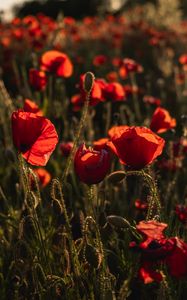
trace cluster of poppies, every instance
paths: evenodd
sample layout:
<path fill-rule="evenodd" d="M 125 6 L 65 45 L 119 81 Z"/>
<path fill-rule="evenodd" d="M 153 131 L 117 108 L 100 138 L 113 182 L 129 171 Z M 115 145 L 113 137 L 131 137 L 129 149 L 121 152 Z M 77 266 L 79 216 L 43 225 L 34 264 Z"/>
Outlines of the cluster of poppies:
<path fill-rule="evenodd" d="M 141 253 L 141 266 L 139 270 L 139 277 L 143 280 L 145 284 L 155 281 L 161 282 L 164 278 L 164 273 L 162 269 L 165 264 L 168 269 L 170 275 L 179 278 L 185 277 L 187 274 L 187 245 L 184 241 L 177 237 L 173 237 L 169 238 L 165 237 L 164 232 L 169 225 L 152 220 L 147 222 L 143 221 L 139 222 L 136 226 L 137 230 L 142 236 L 143 240 L 137 245 L 135 242 L 131 242 L 130 247 L 135 250 L 135 249 Z"/>
<path fill-rule="evenodd" d="M 28 163 L 34 166 L 33 170 L 38 177 L 42 188 L 49 184 L 53 175 L 44 169 L 53 153 L 53 165 L 58 171 L 58 175 L 67 170 L 70 189 L 65 187 L 65 193 L 72 189 L 72 195 L 80 197 L 82 192 L 96 188 L 99 195 L 100 187 L 107 196 L 110 176 L 118 169 L 124 174 L 146 174 L 153 180 L 149 183 L 141 176 L 142 185 L 138 190 L 140 198 L 133 198 L 138 223 L 133 227 L 135 239 L 126 244 L 130 253 L 138 253 L 140 265 L 138 271 L 138 276 L 145 284 L 165 281 L 166 271 L 172 277 L 181 279 L 187 275 L 187 243 L 173 233 L 169 237 L 164 232 L 169 225 L 152 219 L 148 221 L 141 221 L 152 209 L 153 213 L 156 203 L 164 211 L 164 205 L 172 209 L 172 214 L 183 229 L 187 223 L 187 210 L 186 203 L 181 204 L 175 197 L 171 207 L 163 199 L 151 202 L 155 195 L 156 186 L 150 186 L 157 173 L 163 178 L 164 194 L 167 189 L 169 197 L 181 171 L 187 150 L 186 120 L 179 121 L 180 110 L 177 101 L 181 98 L 181 108 L 184 103 L 187 78 L 187 54 L 176 51 L 176 67 L 167 78 L 158 62 L 161 55 L 174 63 L 174 50 L 177 38 L 184 44 L 187 35 L 172 28 L 159 29 L 145 21 L 137 23 L 123 16 L 107 16 L 102 19 L 98 17 L 88 17 L 79 22 L 67 17 L 62 20 L 55 21 L 41 14 L 35 17 L 29 16 L 22 19 L 16 18 L 9 24 L 0 24 L 0 37 L 2 68 L 2 75 L 8 88 L 10 83 L 5 74 L 15 74 L 15 85 L 23 79 L 26 89 L 10 90 L 15 98 L 15 105 L 18 109 L 13 112 L 11 117 L 13 143 L 18 152 Z M 85 89 L 85 71 L 92 70 L 95 76 L 89 91 Z M 118 181 L 110 190 L 120 198 L 122 193 L 131 196 Z M 168 85 L 166 92 L 166 82 L 172 78 L 174 79 L 177 92 L 173 91 L 174 85 Z M 23 49 L 27 50 L 24 69 L 20 58 L 23 54 Z M 143 51 L 147 46 L 150 51 L 150 57 Z M 109 242 L 105 244 L 113 250 L 114 246 Z M 87 208 L 78 205 L 77 206 L 86 212 Z M 171 184 L 164 179 L 168 176 Z M 23 98 L 18 100 L 23 90 Z M 92 130 L 90 139 L 88 130 Z M 66 167 L 74 165 L 71 170 Z M 81 123 L 82 129 L 77 131 Z M 150 65 L 154 67 L 150 72 Z M 59 142 L 59 149 L 55 150 Z M 85 184 L 79 186 L 80 181 Z M 126 211 L 120 208 L 120 212 Z M 128 201 L 127 205 L 132 208 Z"/>

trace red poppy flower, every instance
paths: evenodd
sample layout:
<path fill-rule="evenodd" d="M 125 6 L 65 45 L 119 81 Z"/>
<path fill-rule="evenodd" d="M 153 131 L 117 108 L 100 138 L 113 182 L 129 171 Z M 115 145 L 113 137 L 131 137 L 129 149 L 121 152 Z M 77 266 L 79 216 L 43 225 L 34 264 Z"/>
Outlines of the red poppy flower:
<path fill-rule="evenodd" d="M 68 157 L 71 151 L 73 146 L 73 142 L 62 142 L 60 145 L 60 149 L 63 156 Z"/>
<path fill-rule="evenodd" d="M 161 102 L 161 100 L 152 96 L 149 96 L 147 95 L 143 97 L 144 104 L 145 103 L 153 105 L 160 106 Z"/>
<path fill-rule="evenodd" d="M 12 127 L 13 141 L 15 146 L 22 155 L 29 163 L 33 165 L 44 166 L 48 161 L 51 155 L 55 148 L 58 141 L 58 136 L 55 129 L 54 125 L 48 119 L 29 112 L 24 112 L 20 110 L 12 113 Z"/>
<path fill-rule="evenodd" d="M 149 238 L 157 240 L 164 238 L 164 236 L 163 232 L 168 226 L 167 224 L 158 222 L 153 220 L 149 220 L 151 221 L 142 221 L 137 225 L 136 226 L 137 230 L 146 238 Z"/>
<path fill-rule="evenodd" d="M 117 72 L 113 71 L 110 72 L 106 74 L 106 79 L 110 82 L 114 82 L 118 80 L 118 76 Z"/>
<path fill-rule="evenodd" d="M 118 135 L 120 136 L 122 132 L 126 130 L 126 129 L 130 127 L 126 125 L 117 125 L 119 126 L 114 126 L 109 129 L 108 132 L 108 136 L 111 138 Z"/>
<path fill-rule="evenodd" d="M 59 51 L 53 50 L 52 50 L 45 52 L 41 57 L 41 66 L 43 70 L 53 73 L 58 76 L 61 77 L 69 77 L 72 75 L 73 71 L 73 66 L 70 60 L 67 55 Z"/>
<path fill-rule="evenodd" d="M 151 130 L 158 133 L 162 133 L 166 131 L 175 127 L 176 125 L 176 120 L 170 116 L 169 112 L 166 110 L 160 107 L 158 107 L 155 111 L 152 117 L 151 123 L 150 126 Z"/>
<path fill-rule="evenodd" d="M 116 82 L 111 82 L 113 83 L 106 84 L 105 88 L 104 89 L 104 94 L 106 99 L 114 101 L 121 101 L 125 100 L 125 93 L 123 87 L 120 83 Z"/>
<path fill-rule="evenodd" d="M 110 155 L 107 151 L 103 149 L 99 151 L 89 149 L 88 150 L 84 144 L 78 148 L 74 160 L 74 165 L 75 171 L 81 181 L 87 184 L 95 184 L 101 182 L 104 178 L 109 170 L 110 166 Z"/>
<path fill-rule="evenodd" d="M 187 244 L 177 237 L 165 238 L 163 231 L 167 228 L 167 224 L 152 220 L 147 222 L 141 221 L 136 227 L 141 234 L 142 234 L 144 238 L 143 242 L 140 243 L 139 248 L 142 254 L 142 265 L 140 269 L 139 275 L 141 279 L 143 279 L 144 283 L 148 283 L 157 279 L 153 276 L 149 276 L 152 272 L 156 264 L 158 266 L 164 264 L 168 267 L 170 275 L 179 278 L 183 277 L 187 275 Z"/>
<path fill-rule="evenodd" d="M 29 82 L 30 84 L 35 90 L 40 91 L 44 90 L 47 84 L 47 77 L 45 73 L 45 72 L 37 70 L 38 69 L 30 69 L 29 72 Z"/>
<path fill-rule="evenodd" d="M 134 60 L 129 58 L 125 58 L 121 63 L 120 70 L 119 68 L 119 73 L 121 77 L 121 78 L 125 79 L 128 75 L 130 73 L 134 72 L 139 73 L 143 72 L 143 67 L 135 61 Z"/>
<path fill-rule="evenodd" d="M 176 205 L 175 210 L 176 215 L 177 215 L 179 220 L 183 223 L 186 224 L 187 222 L 187 206 L 181 205 Z"/>
<path fill-rule="evenodd" d="M 184 54 L 179 57 L 179 62 L 183 65 L 187 64 L 187 54 Z"/>
<path fill-rule="evenodd" d="M 144 261 L 141 266 L 139 270 L 139 278 L 145 283 L 143 284 L 148 284 L 154 282 L 154 281 L 159 282 L 161 282 L 163 278 L 162 274 L 158 271 L 153 270 L 153 266 L 152 262 L 146 261 Z"/>
<path fill-rule="evenodd" d="M 93 144 L 94 150 L 98 150 L 98 151 L 102 149 L 106 149 L 107 145 L 107 142 L 110 140 L 107 138 L 102 138 L 98 140 L 93 142 Z"/>
<path fill-rule="evenodd" d="M 26 99 L 24 103 L 24 107 L 23 108 L 25 112 L 31 112 L 37 114 L 39 116 L 43 116 L 43 112 L 41 111 L 36 103 L 28 99 Z"/>
<path fill-rule="evenodd" d="M 138 127 L 132 126 L 134 127 L 128 127 L 124 130 L 120 131 L 112 137 L 110 142 L 106 143 L 111 149 L 119 158 L 120 162 L 134 169 L 140 169 L 151 163 L 162 153 L 165 142 L 165 140 L 155 134 L 149 129 L 145 127 Z"/>
<path fill-rule="evenodd" d="M 174 244 L 175 242 L 175 246 L 171 254 L 166 257 L 165 261 L 169 269 L 169 273 L 173 276 L 179 278 L 183 278 L 181 277 L 187 276 L 187 244 L 177 237 L 176 237 L 168 239 L 171 240 Z"/>
<path fill-rule="evenodd" d="M 100 66 L 106 63 L 107 61 L 107 57 L 104 55 L 98 55 L 94 57 L 93 61 L 93 65 L 98 66 Z"/>
<path fill-rule="evenodd" d="M 51 180 L 51 176 L 49 172 L 45 169 L 43 168 L 39 168 L 37 169 L 32 170 L 34 171 L 34 172 L 37 176 L 42 187 L 44 187 L 48 185 Z"/>
<path fill-rule="evenodd" d="M 135 202 L 135 208 L 138 210 L 142 211 L 146 211 L 148 207 L 148 203 L 144 201 L 143 201 L 140 199 L 136 199 Z"/>

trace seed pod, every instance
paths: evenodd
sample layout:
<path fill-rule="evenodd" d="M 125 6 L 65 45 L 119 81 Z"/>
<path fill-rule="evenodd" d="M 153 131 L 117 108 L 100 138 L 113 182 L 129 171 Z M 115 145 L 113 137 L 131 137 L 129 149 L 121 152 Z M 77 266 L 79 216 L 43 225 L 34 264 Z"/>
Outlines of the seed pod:
<path fill-rule="evenodd" d="M 88 263 L 93 267 L 97 269 L 98 269 L 100 265 L 102 260 L 102 256 L 97 249 L 92 246 L 93 245 L 87 244 L 85 248 L 85 258 Z"/>
<path fill-rule="evenodd" d="M 119 183 L 120 182 L 125 178 L 126 174 L 124 171 L 116 171 L 112 173 L 110 174 L 109 174 L 107 178 L 110 183 L 115 184 Z"/>
<path fill-rule="evenodd" d="M 87 72 L 85 75 L 83 85 L 84 90 L 86 93 L 90 93 L 93 87 L 94 82 L 95 78 L 93 73 L 91 72 Z"/>
<path fill-rule="evenodd" d="M 107 222 L 112 225 L 119 228 L 126 228 L 130 227 L 130 223 L 125 219 L 124 218 L 119 216 L 112 215 L 107 217 Z"/>

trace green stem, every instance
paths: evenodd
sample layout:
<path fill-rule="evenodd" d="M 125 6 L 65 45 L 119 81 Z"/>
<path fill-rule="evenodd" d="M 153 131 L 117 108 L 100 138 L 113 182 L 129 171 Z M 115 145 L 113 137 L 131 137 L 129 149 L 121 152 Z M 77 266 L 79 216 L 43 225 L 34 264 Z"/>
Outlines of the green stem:
<path fill-rule="evenodd" d="M 141 176 L 146 183 L 149 188 L 150 192 L 150 197 L 148 205 L 148 210 L 146 218 L 146 220 L 149 220 L 153 218 L 154 217 L 153 210 L 156 206 L 157 211 L 157 215 L 160 216 L 161 212 L 161 206 L 158 194 L 158 192 L 156 184 L 153 178 L 147 173 L 143 170 L 139 171 L 128 171 L 126 174 L 126 176 Z"/>
<path fill-rule="evenodd" d="M 83 110 L 82 111 L 82 115 L 79 124 L 77 132 L 74 140 L 72 149 L 67 161 L 66 164 L 62 177 L 62 182 L 66 181 L 67 176 L 69 172 L 69 170 L 71 166 L 72 161 L 77 147 L 78 141 L 79 141 L 82 130 L 85 125 L 85 123 L 88 112 L 89 105 L 90 93 L 87 93 L 86 96 L 86 100 L 84 104 Z"/>

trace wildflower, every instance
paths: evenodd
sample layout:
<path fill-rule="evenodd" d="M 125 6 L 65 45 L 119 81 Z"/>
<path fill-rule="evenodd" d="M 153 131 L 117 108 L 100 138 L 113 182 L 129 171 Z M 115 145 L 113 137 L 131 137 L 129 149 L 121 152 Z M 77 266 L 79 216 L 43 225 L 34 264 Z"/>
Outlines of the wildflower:
<path fill-rule="evenodd" d="M 14 145 L 26 160 L 28 162 L 33 165 L 42 166 L 46 165 L 51 155 L 55 148 L 58 141 L 58 136 L 54 126 L 47 118 L 38 115 L 33 113 L 32 113 L 19 110 L 12 113 L 12 132 Z"/>
<path fill-rule="evenodd" d="M 176 119 L 172 118 L 167 110 L 160 107 L 158 107 L 155 111 L 152 117 L 151 123 L 150 126 L 151 130 L 158 133 L 162 133 L 166 131 L 175 127 L 176 125 Z"/>
<path fill-rule="evenodd" d="M 62 77 L 69 77 L 72 75 L 73 71 L 73 67 L 72 63 L 67 55 L 59 51 L 53 50 L 52 50 L 45 52 L 41 57 L 41 66 L 42 70 L 53 73 L 57 76 Z"/>
<path fill-rule="evenodd" d="M 75 171 L 81 181 L 87 184 L 95 184 L 101 182 L 104 178 L 109 170 L 110 166 L 110 155 L 107 151 L 103 149 L 99 151 L 93 150 L 88 148 L 88 150 L 85 145 L 86 144 L 82 144 L 78 149 L 75 156 L 74 161 L 74 165 Z"/>
<path fill-rule="evenodd" d="M 68 157 L 71 151 L 73 146 L 73 142 L 62 142 L 60 145 L 60 149 L 62 154 L 64 157 Z"/>
<path fill-rule="evenodd" d="M 121 101 L 125 100 L 125 93 L 123 87 L 120 83 L 116 82 L 112 82 L 108 84 L 107 83 L 104 89 L 104 94 L 106 99 L 114 101 Z"/>
<path fill-rule="evenodd" d="M 162 153 L 165 142 L 163 139 L 155 134 L 149 129 L 145 127 L 140 127 L 132 126 L 134 127 L 129 127 L 122 129 L 124 130 L 119 131 L 112 136 L 111 141 L 108 142 L 108 145 L 111 149 L 119 158 L 120 162 L 134 169 L 139 169 L 143 168 L 147 165 L 150 164 Z"/>
<path fill-rule="evenodd" d="M 29 82 L 30 84 L 35 90 L 40 91 L 44 90 L 46 88 L 47 82 L 47 77 L 44 71 L 40 71 L 36 69 L 32 68 L 29 71 Z"/>
<path fill-rule="evenodd" d="M 26 112 L 31 112 L 37 114 L 39 116 L 43 116 L 43 112 L 40 110 L 38 106 L 35 102 L 28 99 L 25 99 L 23 110 Z"/>
<path fill-rule="evenodd" d="M 51 176 L 49 172 L 46 169 L 42 168 L 38 168 L 33 170 L 34 172 L 37 176 L 40 184 L 43 188 L 48 185 L 51 180 Z"/>

